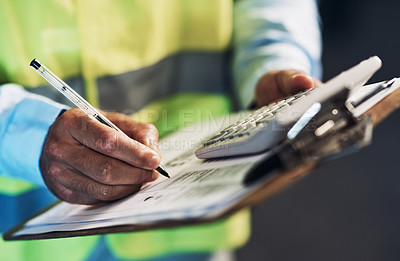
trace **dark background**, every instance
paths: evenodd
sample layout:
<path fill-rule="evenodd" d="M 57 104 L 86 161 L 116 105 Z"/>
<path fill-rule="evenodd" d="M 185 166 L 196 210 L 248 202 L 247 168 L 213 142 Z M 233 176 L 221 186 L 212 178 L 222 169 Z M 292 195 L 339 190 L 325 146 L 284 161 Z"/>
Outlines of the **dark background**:
<path fill-rule="evenodd" d="M 252 235 L 248 244 L 236 253 L 237 260 L 269 260 L 273 261 L 298 260 L 364 260 L 400 260 L 400 172 L 398 168 L 400 160 L 400 110 L 392 115 L 374 130 L 373 144 L 357 153 L 324 165 L 317 170 L 277 196 L 253 209 Z M 340 72 L 373 55 L 377 55 L 383 60 L 383 66 L 370 81 L 374 82 L 388 79 L 400 75 L 400 53 L 398 49 L 400 42 L 399 28 L 400 24 L 400 1 L 390 0 L 320 0 L 320 6 L 323 28 L 324 45 L 323 58 L 324 80 L 331 78 Z"/>

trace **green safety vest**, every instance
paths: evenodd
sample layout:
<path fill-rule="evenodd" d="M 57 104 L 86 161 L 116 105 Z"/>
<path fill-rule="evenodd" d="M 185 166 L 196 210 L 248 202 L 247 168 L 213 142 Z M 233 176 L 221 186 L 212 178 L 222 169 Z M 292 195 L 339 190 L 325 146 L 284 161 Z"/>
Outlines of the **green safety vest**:
<path fill-rule="evenodd" d="M 195 55 L 202 61 L 207 60 L 210 56 L 222 54 L 229 46 L 232 32 L 232 0 L 205 0 L 199 1 L 177 0 L 101 0 L 72 1 L 24 0 L 11 1 L 0 0 L 0 79 L 0 83 L 15 82 L 27 87 L 36 87 L 46 84 L 28 65 L 32 58 L 37 57 L 63 79 L 81 79 L 84 84 L 84 93 L 90 102 L 103 108 L 102 98 L 110 95 L 107 86 L 116 79 L 140 79 L 134 84 L 139 83 L 143 74 L 148 74 L 157 66 L 179 64 L 172 58 L 177 57 L 183 69 L 186 65 L 183 55 Z M 168 254 L 191 252 L 211 252 L 221 249 L 235 248 L 244 244 L 249 236 L 249 211 L 242 211 L 225 220 L 207 224 L 132 233 L 111 234 L 104 236 L 92 236 L 66 239 L 12 242 L 4 242 L 0 240 L 0 260 L 55 260 L 83 260 L 95 249 L 100 240 L 105 240 L 110 251 L 116 258 L 151 258 Z M 192 110 L 193 122 L 201 120 L 211 112 L 216 116 L 227 113 L 232 108 L 229 96 L 218 94 L 208 94 L 196 92 L 163 97 L 132 114 L 133 118 L 154 123 L 159 130 L 161 137 L 182 127 L 178 115 L 180 110 Z M 0 177 L 0 195 L 12 198 L 21 197 L 38 188 L 23 181 Z M 35 199 L 29 198 L 19 202 L 21 208 Z M 168 110 L 168 118 L 154 117 L 155 114 L 159 115 Z M 205 74 L 212 74 L 216 70 L 212 69 Z M 119 91 L 115 88 L 112 93 L 118 95 Z"/>

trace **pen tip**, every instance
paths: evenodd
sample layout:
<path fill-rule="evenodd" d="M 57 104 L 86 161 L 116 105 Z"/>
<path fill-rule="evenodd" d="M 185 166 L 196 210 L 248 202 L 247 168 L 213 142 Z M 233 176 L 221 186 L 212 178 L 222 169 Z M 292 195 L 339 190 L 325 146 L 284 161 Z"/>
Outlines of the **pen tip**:
<path fill-rule="evenodd" d="M 170 178 L 169 174 L 160 166 L 155 169 L 162 175 L 168 178 Z"/>

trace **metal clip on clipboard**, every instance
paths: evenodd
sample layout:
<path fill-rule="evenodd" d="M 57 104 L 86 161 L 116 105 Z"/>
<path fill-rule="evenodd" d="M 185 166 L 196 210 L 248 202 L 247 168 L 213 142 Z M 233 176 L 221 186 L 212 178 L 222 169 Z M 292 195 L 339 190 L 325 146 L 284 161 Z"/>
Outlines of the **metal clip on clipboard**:
<path fill-rule="evenodd" d="M 344 88 L 343 90 L 322 103 L 314 103 L 293 126 L 289 131 L 287 135 L 287 139 L 275 148 L 267 158 L 253 168 L 245 178 L 244 183 L 248 185 L 253 183 L 264 177 L 269 176 L 268 174 L 277 170 L 289 170 L 311 162 L 318 163 L 354 152 L 361 148 L 370 144 L 372 137 L 373 126 L 370 116 L 362 116 L 358 118 L 354 117 L 347 107 L 346 101 L 350 92 L 348 88 Z"/>

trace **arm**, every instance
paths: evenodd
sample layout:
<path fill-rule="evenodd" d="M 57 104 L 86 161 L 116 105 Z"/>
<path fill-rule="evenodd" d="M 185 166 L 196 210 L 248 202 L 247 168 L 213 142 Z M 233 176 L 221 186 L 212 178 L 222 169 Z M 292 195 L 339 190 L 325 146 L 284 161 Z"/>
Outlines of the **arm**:
<path fill-rule="evenodd" d="M 311 0 L 239 0 L 235 2 L 234 17 L 234 70 L 236 90 L 240 98 L 241 106 L 248 107 L 257 91 L 256 100 L 259 106 L 297 91 L 315 86 L 315 79 L 306 76 L 320 77 L 321 70 L 320 66 L 321 44 L 318 12 L 316 2 Z"/>
<path fill-rule="evenodd" d="M 0 175 L 4 175 L 10 177 L 24 180 L 34 184 L 44 186 L 44 183 L 40 173 L 38 161 L 46 134 L 49 127 L 65 107 L 40 96 L 28 93 L 20 86 L 13 84 L 6 84 L 0 87 Z"/>

